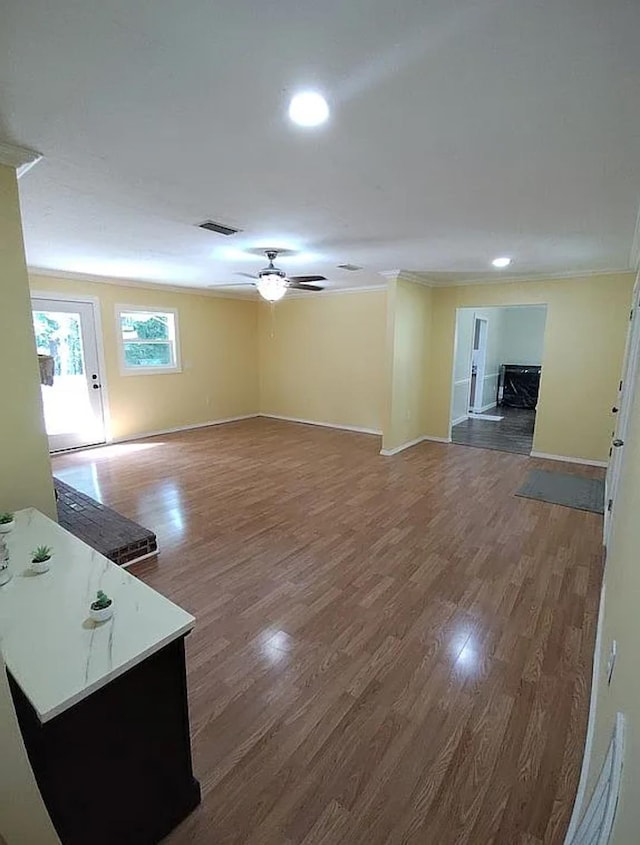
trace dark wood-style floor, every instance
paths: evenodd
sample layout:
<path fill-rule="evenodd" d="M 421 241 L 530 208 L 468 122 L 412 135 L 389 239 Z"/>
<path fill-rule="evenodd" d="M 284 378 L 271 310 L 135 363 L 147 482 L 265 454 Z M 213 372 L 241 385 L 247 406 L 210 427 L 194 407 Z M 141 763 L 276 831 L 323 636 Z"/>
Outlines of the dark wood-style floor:
<path fill-rule="evenodd" d="M 378 438 L 273 421 L 254 420 L 53 458 L 56 473 L 156 532 L 162 550 L 157 564 L 138 564 L 136 574 L 197 616 L 197 627 L 187 643 L 195 771 L 203 787 L 203 804 L 166 840 L 170 845 L 240 843 L 251 845 L 464 845 L 560 845 L 569 819 L 581 765 L 601 574 L 601 516 L 513 496 L 529 468 L 545 463 L 513 454 L 426 442 L 392 458 L 380 457 Z M 599 470 L 571 467 L 593 478 Z"/>
<path fill-rule="evenodd" d="M 535 420 L 535 411 L 531 410 L 505 407 L 495 407 L 484 412 L 489 415 L 503 416 L 503 420 L 497 421 L 482 420 L 472 417 L 452 427 L 451 437 L 452 442 L 463 445 L 529 455 L 532 449 Z"/>

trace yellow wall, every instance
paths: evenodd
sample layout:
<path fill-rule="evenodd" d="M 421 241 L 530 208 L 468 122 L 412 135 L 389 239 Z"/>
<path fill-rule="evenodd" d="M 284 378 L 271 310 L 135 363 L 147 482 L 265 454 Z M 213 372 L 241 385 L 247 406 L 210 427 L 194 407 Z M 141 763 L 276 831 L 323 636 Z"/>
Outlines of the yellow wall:
<path fill-rule="evenodd" d="M 636 375 L 636 389 L 624 449 L 624 460 L 612 523 L 612 530 L 605 572 L 605 598 L 603 611 L 599 685 L 596 691 L 596 720 L 588 780 L 587 801 L 597 779 L 612 732 L 616 713 L 621 710 L 626 716 L 626 742 L 621 796 L 611 845 L 630 845 L 639 841 L 640 813 L 640 676 L 637 651 L 640 637 L 640 369 Z M 611 686 L 607 686 L 606 667 L 612 639 L 617 639 L 617 659 Z"/>
<path fill-rule="evenodd" d="M 103 333 L 107 388 L 112 435 L 115 439 L 258 412 L 257 302 L 162 290 L 162 286 L 152 289 L 122 286 L 115 283 L 99 283 L 39 276 L 30 276 L 31 292 L 46 292 L 95 297 L 99 300 Z M 116 304 L 178 309 L 182 373 L 122 376 L 119 364 L 115 312 Z"/>
<path fill-rule="evenodd" d="M 55 518 L 55 506 L 47 441 L 45 436 L 37 360 L 30 308 L 16 177 L 13 169 L 0 165 L 0 360 L 2 364 L 2 379 L 0 389 L 0 511 L 19 509 L 31 505 Z"/>
<path fill-rule="evenodd" d="M 262 413 L 339 425 L 354 426 L 376 431 L 381 431 L 384 399 L 386 292 L 381 290 L 360 293 L 285 299 L 272 308 L 266 303 L 260 305 L 259 334 L 260 378 L 260 409 Z"/>
<path fill-rule="evenodd" d="M 29 293 L 23 246 L 16 177 L 13 169 L 0 166 L 0 357 L 3 375 L 0 391 L 0 510 L 12 510 L 32 505 L 55 517 L 55 508 L 47 440 L 44 432 L 39 377 L 29 300 Z M 0 835 L 10 845 L 33 843 L 52 845 L 58 841 L 37 788 L 21 738 L 6 677 L 4 663 L 0 657 L 0 744 L 2 759 L 0 766 Z"/>
<path fill-rule="evenodd" d="M 428 360 L 431 324 L 432 290 L 426 287 L 400 279 L 389 282 L 388 293 L 387 338 L 387 393 L 386 416 L 383 438 L 383 450 L 391 450 L 417 439 L 425 434 L 426 418 L 425 410 Z"/>
<path fill-rule="evenodd" d="M 612 423 L 610 411 L 617 394 L 633 280 L 632 272 L 546 281 L 434 288 L 432 292 L 432 325 L 428 377 L 426 434 L 446 438 L 449 434 L 449 423 L 456 312 L 456 308 L 544 303 L 548 305 L 539 411 L 536 423 L 534 450 L 542 453 L 598 461 L 607 460 Z"/>

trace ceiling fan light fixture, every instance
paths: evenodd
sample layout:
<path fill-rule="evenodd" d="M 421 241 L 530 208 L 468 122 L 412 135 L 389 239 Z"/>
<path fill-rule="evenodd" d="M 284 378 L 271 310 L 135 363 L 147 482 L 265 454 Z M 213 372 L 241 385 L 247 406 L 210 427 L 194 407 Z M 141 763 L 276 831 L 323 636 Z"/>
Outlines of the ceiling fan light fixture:
<path fill-rule="evenodd" d="M 287 289 L 286 279 L 276 273 L 268 273 L 260 276 L 256 283 L 258 291 L 262 298 L 270 302 L 276 302 L 283 298 Z"/>

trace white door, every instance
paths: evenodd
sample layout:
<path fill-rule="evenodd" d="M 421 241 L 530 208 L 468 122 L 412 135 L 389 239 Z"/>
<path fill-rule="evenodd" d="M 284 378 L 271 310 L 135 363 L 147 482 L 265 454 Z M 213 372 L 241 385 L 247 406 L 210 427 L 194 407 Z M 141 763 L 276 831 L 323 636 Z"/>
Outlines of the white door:
<path fill-rule="evenodd" d="M 105 429 L 102 384 L 99 363 L 94 303 L 54 299 L 32 298 L 32 306 L 34 329 L 41 368 L 41 387 L 46 428 L 51 452 L 97 444 L 105 442 Z"/>
<path fill-rule="evenodd" d="M 640 274 L 636 279 L 633 294 L 623 367 L 622 378 L 620 382 L 617 402 L 612 411 L 617 415 L 610 451 L 610 458 L 606 473 L 605 492 L 604 546 L 608 545 L 613 510 L 614 510 L 624 447 L 638 368 L 640 361 Z"/>
<path fill-rule="evenodd" d="M 488 322 L 486 318 L 475 317 L 472 347 L 469 408 L 470 412 L 481 413 L 483 406 L 483 399 L 486 363 L 486 355 L 488 331 Z"/>

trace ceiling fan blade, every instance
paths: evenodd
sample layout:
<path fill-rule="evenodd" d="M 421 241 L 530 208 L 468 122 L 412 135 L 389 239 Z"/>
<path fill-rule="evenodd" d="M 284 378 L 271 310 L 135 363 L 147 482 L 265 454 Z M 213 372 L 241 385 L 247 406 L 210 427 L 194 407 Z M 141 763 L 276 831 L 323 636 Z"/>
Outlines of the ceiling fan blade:
<path fill-rule="evenodd" d="M 291 282 L 298 283 L 309 283 L 313 282 L 326 281 L 326 277 L 319 275 L 304 275 L 300 276 L 288 276 L 288 278 Z"/>
<path fill-rule="evenodd" d="M 318 291 L 323 291 L 325 288 L 322 286 L 310 284 L 303 284 L 289 280 L 288 288 L 295 290 Z"/>
<path fill-rule="evenodd" d="M 257 279 L 258 277 L 256 275 L 238 271 L 237 271 L 233 274 L 236 275 L 241 276 L 252 279 Z"/>

